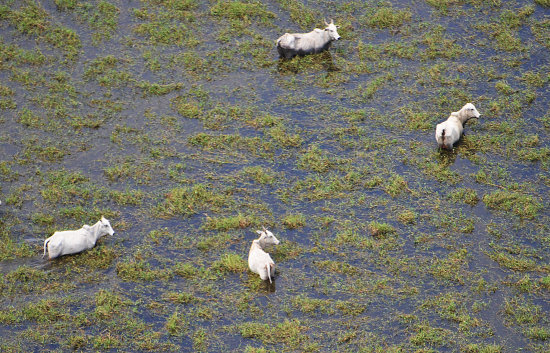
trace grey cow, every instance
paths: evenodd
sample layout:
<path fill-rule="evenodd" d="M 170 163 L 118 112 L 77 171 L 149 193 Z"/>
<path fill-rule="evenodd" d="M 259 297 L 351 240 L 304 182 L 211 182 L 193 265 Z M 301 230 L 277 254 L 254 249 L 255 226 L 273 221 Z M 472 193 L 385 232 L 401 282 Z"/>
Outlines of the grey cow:
<path fill-rule="evenodd" d="M 332 41 L 340 39 L 340 36 L 337 31 L 338 26 L 334 25 L 333 19 L 330 23 L 325 22 L 327 27 L 323 30 L 316 28 L 312 31 L 308 33 L 286 33 L 277 40 L 277 49 L 281 58 L 290 59 L 297 55 L 307 55 L 321 52 L 328 49 Z"/>

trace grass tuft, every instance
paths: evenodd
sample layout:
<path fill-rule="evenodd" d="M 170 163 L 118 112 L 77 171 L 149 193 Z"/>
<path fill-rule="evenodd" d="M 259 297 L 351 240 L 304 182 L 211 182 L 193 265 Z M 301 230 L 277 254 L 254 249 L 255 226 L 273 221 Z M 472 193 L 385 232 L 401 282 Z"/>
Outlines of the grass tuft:
<path fill-rule="evenodd" d="M 372 236 L 378 238 L 383 238 L 387 237 L 387 236 L 395 233 L 396 231 L 394 227 L 386 223 L 382 223 L 375 221 L 371 221 L 368 226 Z"/>
<path fill-rule="evenodd" d="M 412 15 L 409 10 L 398 10 L 391 7 L 381 7 L 373 13 L 366 16 L 367 17 L 366 21 L 367 25 L 371 27 L 384 28 L 396 28 L 402 26 L 404 22 L 410 21 Z"/>
<path fill-rule="evenodd" d="M 505 211 L 511 211 L 521 218 L 530 219 L 534 219 L 537 215 L 538 212 L 542 207 L 539 201 L 532 196 L 509 191 L 501 191 L 499 190 L 483 196 L 483 201 L 489 209 L 490 208 Z"/>
<path fill-rule="evenodd" d="M 303 227 L 306 225 L 306 218 L 304 214 L 299 213 L 297 214 L 290 214 L 285 216 L 282 220 L 283 225 L 287 228 L 290 229 L 294 229 L 298 228 Z"/>
<path fill-rule="evenodd" d="M 247 263 L 243 259 L 240 255 L 234 254 L 228 253 L 230 254 L 224 254 L 220 259 L 216 261 L 212 264 L 212 268 L 222 273 L 229 272 L 243 273 L 248 267 Z"/>

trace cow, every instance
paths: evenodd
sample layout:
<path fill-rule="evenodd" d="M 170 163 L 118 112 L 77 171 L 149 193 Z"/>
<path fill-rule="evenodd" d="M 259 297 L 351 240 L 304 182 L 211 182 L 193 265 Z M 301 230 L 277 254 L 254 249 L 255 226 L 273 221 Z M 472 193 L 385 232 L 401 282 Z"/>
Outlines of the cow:
<path fill-rule="evenodd" d="M 463 132 L 463 124 L 468 120 L 472 118 L 479 118 L 480 114 L 472 103 L 466 103 L 460 111 L 451 113 L 447 120 L 437 125 L 436 128 L 435 137 L 439 147 L 445 149 L 452 149 L 453 145 L 459 140 Z"/>
<path fill-rule="evenodd" d="M 114 231 L 111 226 L 109 221 L 103 217 L 93 226 L 85 225 L 78 230 L 60 231 L 56 232 L 44 241 L 44 251 L 43 258 L 48 250 L 49 260 L 63 255 L 76 253 L 93 248 L 95 245 L 98 239 L 107 234 L 113 235 Z"/>
<path fill-rule="evenodd" d="M 337 31 L 338 26 L 334 25 L 332 18 L 330 23 L 324 21 L 327 27 L 323 30 L 316 28 L 312 31 L 308 33 L 286 33 L 277 40 L 277 48 L 280 58 L 290 59 L 297 55 L 303 56 L 310 54 L 319 53 L 329 48 L 332 41 L 341 39 Z"/>
<path fill-rule="evenodd" d="M 250 271 L 260 275 L 261 280 L 265 280 L 269 279 L 270 283 L 272 283 L 272 278 L 275 273 L 275 265 L 269 254 L 263 250 L 268 245 L 275 245 L 279 244 L 279 240 L 270 231 L 263 227 L 263 231 L 257 230 L 257 232 L 261 236 L 257 239 L 253 240 L 249 252 L 248 262 Z"/>

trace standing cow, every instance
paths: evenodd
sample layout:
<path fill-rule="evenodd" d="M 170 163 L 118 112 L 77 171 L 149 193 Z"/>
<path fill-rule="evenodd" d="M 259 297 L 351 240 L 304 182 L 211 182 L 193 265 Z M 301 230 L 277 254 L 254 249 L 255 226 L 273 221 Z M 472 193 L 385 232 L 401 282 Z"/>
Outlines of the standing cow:
<path fill-rule="evenodd" d="M 43 257 L 45 257 L 47 251 L 49 255 L 49 259 L 52 259 L 62 255 L 77 253 L 94 247 L 98 239 L 107 234 L 113 235 L 114 231 L 111 226 L 109 221 L 103 217 L 93 226 L 85 225 L 78 230 L 62 231 L 56 232 L 44 241 L 44 253 Z"/>
<path fill-rule="evenodd" d="M 330 23 L 325 22 L 327 27 L 323 30 L 316 28 L 312 31 L 308 33 L 286 33 L 277 40 L 277 49 L 281 58 L 290 59 L 297 55 L 301 56 L 311 54 L 318 53 L 328 49 L 332 41 L 341 39 L 337 31 L 338 26 L 334 25 L 332 18 Z"/>
<path fill-rule="evenodd" d="M 459 140 L 463 132 L 463 126 L 466 121 L 472 118 L 479 118 L 480 114 L 472 103 L 467 103 L 457 112 L 452 112 L 448 119 L 436 126 L 435 138 L 440 148 L 452 150 L 454 144 Z"/>

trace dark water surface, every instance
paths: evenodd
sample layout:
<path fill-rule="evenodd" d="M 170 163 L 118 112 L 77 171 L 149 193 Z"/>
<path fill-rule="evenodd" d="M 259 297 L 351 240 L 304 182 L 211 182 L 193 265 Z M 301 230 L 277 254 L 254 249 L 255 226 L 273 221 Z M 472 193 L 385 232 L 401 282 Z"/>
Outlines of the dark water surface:
<path fill-rule="evenodd" d="M 78 351 L 341 352 L 550 352 L 550 250 L 548 202 L 550 198 L 549 75 L 550 8 L 541 1 L 315 1 L 81 0 L 24 1 L 0 0 L 0 303 L 0 352 Z M 42 259 L 42 241 L 56 231 L 95 223 L 101 214 L 110 219 L 116 234 L 102 238 L 93 250 L 53 260 Z M 323 18 L 333 18 L 342 37 L 327 53 L 279 62 L 274 41 L 285 32 L 304 32 L 323 25 Z M 273 285 L 246 270 L 249 245 L 264 224 L 282 243 L 269 250 L 278 267 Z M 434 136 L 435 125 L 471 101 L 483 115 L 465 124 L 465 136 L 449 151 L 438 151 Z"/>

